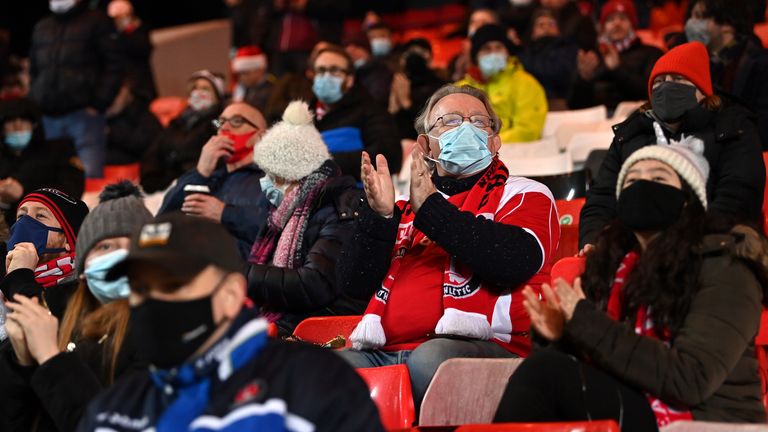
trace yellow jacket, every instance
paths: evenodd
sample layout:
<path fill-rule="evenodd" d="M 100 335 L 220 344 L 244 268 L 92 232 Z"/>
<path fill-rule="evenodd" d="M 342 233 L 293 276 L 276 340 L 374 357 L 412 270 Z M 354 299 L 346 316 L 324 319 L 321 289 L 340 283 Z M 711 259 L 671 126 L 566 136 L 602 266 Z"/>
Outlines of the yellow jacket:
<path fill-rule="evenodd" d="M 469 85 L 485 91 L 489 97 L 493 108 L 502 121 L 502 128 L 499 134 L 503 143 L 534 141 L 540 139 L 548 108 L 545 91 L 536 79 L 524 70 L 523 66 L 516 57 L 511 56 L 506 68 L 487 82 L 482 82 L 468 73 L 463 80 L 458 81 L 455 85 Z"/>

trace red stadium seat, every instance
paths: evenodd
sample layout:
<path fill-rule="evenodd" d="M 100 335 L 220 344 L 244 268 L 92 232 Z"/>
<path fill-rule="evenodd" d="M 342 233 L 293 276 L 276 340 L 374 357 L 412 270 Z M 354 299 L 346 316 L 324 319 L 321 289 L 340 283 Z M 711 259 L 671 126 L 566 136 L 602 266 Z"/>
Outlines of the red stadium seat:
<path fill-rule="evenodd" d="M 323 345 L 335 338 L 342 335 L 345 339 L 345 343 L 344 347 L 351 347 L 349 340 L 350 335 L 360 320 L 362 316 L 330 316 L 326 317 L 313 317 L 303 320 L 295 329 L 293 335 L 299 339 L 308 342 Z"/>
<path fill-rule="evenodd" d="M 104 166 L 104 177 L 100 179 L 86 179 L 85 188 L 85 192 L 91 192 L 100 193 L 104 186 L 123 180 L 127 180 L 137 184 L 139 183 L 140 171 L 140 166 L 137 162 L 133 164 L 121 165 L 108 165 Z"/>
<path fill-rule="evenodd" d="M 161 124 L 165 127 L 169 124 L 171 120 L 175 118 L 186 108 L 187 102 L 185 98 L 174 96 L 167 96 L 165 97 L 160 97 L 152 101 L 150 105 L 150 111 L 157 117 Z"/>
<path fill-rule="evenodd" d="M 558 249 L 555 257 L 555 261 L 567 257 L 575 256 L 579 252 L 578 244 L 580 212 L 585 202 L 585 198 L 578 198 L 571 200 L 557 200 L 556 203 L 560 220 L 561 235 Z"/>
<path fill-rule="evenodd" d="M 356 369 L 358 373 L 368 385 L 371 397 L 377 406 L 382 422 L 386 430 L 410 428 L 415 420 L 415 411 L 409 374 L 406 365 L 394 365 L 372 368 L 366 368 Z"/>
<path fill-rule="evenodd" d="M 768 48 L 768 23 L 762 23 L 755 25 L 754 30 L 755 34 L 761 40 L 764 47 Z"/>
<path fill-rule="evenodd" d="M 456 429 L 456 432 L 550 432 L 619 432 L 619 428 L 616 422 L 612 420 L 600 420 L 602 421 L 582 422 L 533 423 L 513 423 L 486 425 L 464 425 Z"/>

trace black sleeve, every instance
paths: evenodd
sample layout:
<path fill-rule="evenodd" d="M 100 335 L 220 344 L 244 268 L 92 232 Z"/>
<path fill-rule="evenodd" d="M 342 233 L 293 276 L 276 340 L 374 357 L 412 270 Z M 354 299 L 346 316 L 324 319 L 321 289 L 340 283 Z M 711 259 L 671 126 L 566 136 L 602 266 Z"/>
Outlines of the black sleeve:
<path fill-rule="evenodd" d="M 580 301 L 565 328 L 565 337 L 588 355 L 592 362 L 614 376 L 667 402 L 693 408 L 706 400 L 720 387 L 753 342 L 759 324 L 762 306 L 762 288 L 745 264 L 723 257 L 702 264 L 701 287 L 692 300 L 689 311 L 671 346 L 659 339 L 636 334 L 631 326 L 613 320 L 587 300 Z"/>
<path fill-rule="evenodd" d="M 0 345 L 0 430 L 7 431 L 24 431 L 33 430 L 33 425 L 40 403 L 36 398 L 29 382 L 35 367 L 24 367 L 18 364 L 10 341 L 7 340 Z"/>
<path fill-rule="evenodd" d="M 335 221 L 326 224 L 321 228 L 317 239 L 311 247 L 302 266 L 294 269 L 276 267 L 269 265 L 251 265 L 248 272 L 248 295 L 256 304 L 265 306 L 271 310 L 291 312 L 309 312 L 318 310 L 330 304 L 341 292 L 336 282 L 336 261 L 342 246 L 351 235 L 352 221 L 341 222 L 334 217 Z"/>
<path fill-rule="evenodd" d="M 12 300 L 13 295 L 20 294 L 29 297 L 38 297 L 43 295 L 43 288 L 35 281 L 34 270 L 23 268 L 21 269 L 17 269 L 7 274 L 0 284 L 0 289 L 5 297 L 7 299 Z"/>
<path fill-rule="evenodd" d="M 398 227 L 401 216 L 399 209 L 395 206 L 393 217 L 389 219 L 379 216 L 365 202 L 361 207 L 360 214 L 350 240 L 343 246 L 337 265 L 337 276 L 340 291 L 356 299 L 369 300 L 380 286 L 389 268 L 392 249 L 396 240 Z"/>
<path fill-rule="evenodd" d="M 112 103 L 119 90 L 122 82 L 124 70 L 124 52 L 115 30 L 112 20 L 105 16 L 97 18 L 95 34 L 96 46 L 102 65 L 99 82 L 95 84 L 95 89 L 93 102 L 94 108 L 103 113 Z"/>
<path fill-rule="evenodd" d="M 614 219 L 616 209 L 615 186 L 622 163 L 618 142 L 614 139 L 599 170 L 597 178 L 587 193 L 586 202 L 580 213 L 579 234 L 579 249 L 586 244 L 594 244 L 596 238 L 600 231 Z"/>
<path fill-rule="evenodd" d="M 171 131 L 167 128 L 157 136 L 147 151 L 142 159 L 140 177 L 142 186 L 147 193 L 152 193 L 160 191 L 164 189 L 171 183 L 173 179 L 169 173 L 166 164 L 166 154 L 173 146 L 169 144 Z"/>
<path fill-rule="evenodd" d="M 375 104 L 371 104 L 367 109 L 369 111 L 361 132 L 365 150 L 370 154 L 373 161 L 378 153 L 385 156 L 387 160 L 390 172 L 393 174 L 400 172 L 402 161 L 402 148 L 398 136 L 398 132 L 394 119 L 387 111 Z M 356 165 L 359 167 L 359 157 Z M 359 168 L 357 173 L 359 177 Z"/>
<path fill-rule="evenodd" d="M 584 80 L 576 72 L 569 90 L 568 101 L 568 107 L 571 109 L 579 109 L 594 106 L 594 80 Z"/>
<path fill-rule="evenodd" d="M 745 119 L 741 126 L 742 134 L 740 139 L 723 144 L 718 166 L 713 169 L 714 181 L 711 200 L 709 204 L 709 210 L 735 216 L 741 220 L 755 224 L 760 221 L 762 209 L 766 176 L 764 164 L 762 158 L 762 150 L 757 132 L 751 121 Z"/>
<path fill-rule="evenodd" d="M 492 221 L 468 212 L 462 212 L 438 193 L 433 193 L 425 201 L 416 215 L 414 226 L 459 261 L 467 266 L 484 281 L 502 289 L 516 287 L 528 280 L 538 272 L 542 265 L 543 259 L 541 248 L 535 237 L 520 227 Z"/>
<path fill-rule="evenodd" d="M 42 406 L 60 431 L 70 431 L 75 429 L 88 404 L 103 388 L 98 379 L 87 365 L 74 353 L 60 353 L 39 366 L 32 375 L 30 383 Z"/>

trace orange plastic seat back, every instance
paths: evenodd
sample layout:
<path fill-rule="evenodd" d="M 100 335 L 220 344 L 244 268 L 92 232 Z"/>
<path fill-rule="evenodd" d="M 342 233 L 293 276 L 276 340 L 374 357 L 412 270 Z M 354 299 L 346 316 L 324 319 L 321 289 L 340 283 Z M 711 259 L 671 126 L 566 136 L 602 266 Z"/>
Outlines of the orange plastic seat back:
<path fill-rule="evenodd" d="M 330 316 L 326 317 L 313 317 L 303 320 L 295 329 L 293 334 L 299 339 L 304 341 L 322 345 L 339 336 L 345 337 L 345 347 L 351 347 L 349 337 L 354 329 L 361 319 L 361 316 Z"/>
<path fill-rule="evenodd" d="M 581 208 L 585 205 L 586 198 L 583 197 L 570 200 L 556 200 L 556 204 L 560 221 L 560 225 L 579 225 Z"/>
<path fill-rule="evenodd" d="M 755 25 L 754 30 L 755 33 L 762 42 L 764 47 L 768 48 L 768 23 L 762 23 Z"/>
<path fill-rule="evenodd" d="M 140 180 L 140 166 L 137 162 L 133 164 L 121 165 L 105 165 L 103 170 L 104 178 L 90 178 L 85 180 L 85 192 L 95 193 L 97 194 L 101 192 L 106 185 L 116 183 L 123 180 L 127 180 L 132 182 L 138 184 Z"/>
<path fill-rule="evenodd" d="M 556 204 L 558 211 L 561 235 L 558 249 L 555 256 L 555 260 L 573 256 L 577 254 L 579 250 L 579 225 L 581 208 L 584 206 L 585 198 L 577 198 L 572 200 L 557 200 Z"/>
<path fill-rule="evenodd" d="M 410 428 L 415 420 L 415 411 L 409 374 L 406 365 L 394 365 L 372 368 L 361 368 L 356 370 L 369 387 L 371 397 L 378 409 L 383 426 L 388 430 Z"/>
<path fill-rule="evenodd" d="M 585 271 L 586 259 L 582 257 L 567 257 L 561 259 L 554 264 L 550 272 L 551 280 L 554 284 L 555 279 L 561 278 L 570 284 Z"/>
<path fill-rule="evenodd" d="M 157 117 L 161 124 L 165 127 L 185 109 L 187 105 L 186 99 L 178 96 L 168 96 L 164 97 L 160 97 L 152 101 L 150 105 L 150 111 Z"/>
<path fill-rule="evenodd" d="M 464 425 L 456 429 L 456 432 L 539 432 L 619 432 L 618 424 L 612 420 L 599 420 L 601 421 L 583 422 L 531 423 L 513 423 L 486 425 Z"/>

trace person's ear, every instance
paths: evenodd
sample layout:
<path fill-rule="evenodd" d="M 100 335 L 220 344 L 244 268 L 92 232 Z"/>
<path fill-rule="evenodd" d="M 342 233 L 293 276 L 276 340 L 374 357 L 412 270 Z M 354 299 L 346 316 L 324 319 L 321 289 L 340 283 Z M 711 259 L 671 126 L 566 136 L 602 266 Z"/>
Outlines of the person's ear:
<path fill-rule="evenodd" d="M 314 71 L 311 69 L 306 69 L 305 72 L 305 76 L 309 81 L 313 81 L 314 77 Z"/>
<path fill-rule="evenodd" d="M 232 320 L 240 313 L 244 304 L 247 282 L 242 274 L 238 273 L 230 273 L 220 289 L 218 303 L 219 303 L 221 316 L 219 319 Z"/>
<path fill-rule="evenodd" d="M 430 138 L 425 134 L 419 134 L 416 140 L 416 144 L 422 152 L 426 155 L 430 155 L 429 140 Z"/>
<path fill-rule="evenodd" d="M 346 78 L 345 81 L 345 90 L 347 90 L 351 88 L 354 85 L 355 79 L 354 73 L 349 73 Z"/>
<path fill-rule="evenodd" d="M 493 135 L 489 137 L 488 144 L 489 151 L 493 154 L 499 153 L 498 152 L 502 144 L 500 136 L 497 134 L 493 134 Z"/>

